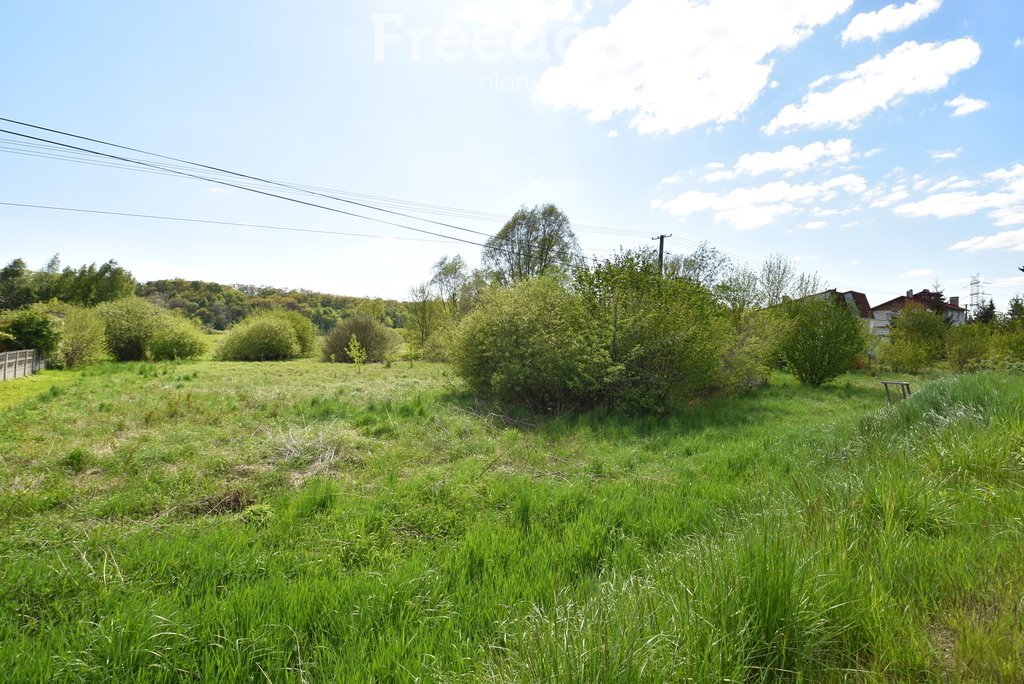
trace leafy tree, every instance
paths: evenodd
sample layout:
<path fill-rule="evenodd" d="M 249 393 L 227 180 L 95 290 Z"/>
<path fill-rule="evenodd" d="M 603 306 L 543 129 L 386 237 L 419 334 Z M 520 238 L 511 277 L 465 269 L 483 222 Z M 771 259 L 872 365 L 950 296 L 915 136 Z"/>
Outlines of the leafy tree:
<path fill-rule="evenodd" d="M 392 327 L 394 323 L 392 318 L 389 314 L 387 303 L 384 299 L 377 298 L 361 300 L 355 308 L 353 312 L 353 316 L 371 319 L 388 328 Z"/>
<path fill-rule="evenodd" d="M 347 355 L 360 373 L 367 358 L 367 353 L 359 341 L 356 335 L 352 334 L 348 345 L 345 350 Z"/>
<path fill-rule="evenodd" d="M 1018 293 L 1010 301 L 1006 315 L 1006 319 L 1015 323 L 1020 323 L 1024 322 L 1024 299 Z"/>
<path fill-rule="evenodd" d="M 946 299 L 939 283 L 936 281 L 933 286 L 935 290 L 924 290 L 918 294 L 918 298 L 927 310 L 939 316 L 946 322 Z"/>
<path fill-rule="evenodd" d="M 521 207 L 494 237 L 487 241 L 482 258 L 484 267 L 493 273 L 501 284 L 506 285 L 543 274 L 554 268 L 568 268 L 580 259 L 580 248 L 567 216 L 552 204 L 530 208 Z"/>
<path fill-rule="evenodd" d="M 671 258 L 666 261 L 665 276 L 670 277 L 677 277 L 687 279 L 710 290 L 727 278 L 732 270 L 731 260 L 723 253 L 706 242 L 701 242 L 693 252 L 683 257 Z"/>
<path fill-rule="evenodd" d="M 77 269 L 65 268 L 55 280 L 53 286 L 56 296 L 63 301 L 84 306 L 91 306 L 134 296 L 136 292 L 136 282 L 131 273 L 112 260 L 97 268 L 95 264 L 83 265 Z"/>
<path fill-rule="evenodd" d="M 177 311 L 196 319 L 206 327 L 213 330 L 225 330 L 243 319 L 250 310 L 247 304 L 250 296 L 232 287 L 204 281 L 188 281 L 181 279 L 171 279 L 147 282 L 138 286 L 137 291 L 139 296 L 147 298 L 157 305 Z"/>
<path fill-rule="evenodd" d="M 406 304 L 413 333 L 412 341 L 418 349 L 423 349 L 442 323 L 443 315 L 443 304 L 435 297 L 431 284 L 427 283 L 414 287 L 410 291 L 411 301 Z"/>
<path fill-rule="evenodd" d="M 494 281 L 488 278 L 487 272 L 482 269 L 475 269 L 469 275 L 459 292 L 459 307 L 461 314 L 465 314 L 471 311 L 480 300 L 486 291 L 495 285 Z"/>
<path fill-rule="evenodd" d="M 803 384 L 818 386 L 833 379 L 851 368 L 855 358 L 866 351 L 868 346 L 868 333 L 856 310 L 852 307 L 831 300 L 811 297 L 789 302 L 784 306 L 784 311 L 789 320 L 789 326 L 783 338 L 781 347 L 782 355 L 788 367 Z"/>
<path fill-rule="evenodd" d="M 18 257 L 0 270 L 0 309 L 7 309 L 11 310 L 18 309 L 32 302 L 32 295 L 29 278 L 30 273 L 24 261 Z"/>
<path fill-rule="evenodd" d="M 997 319 L 997 310 L 993 300 L 991 298 L 988 304 L 980 304 L 974 314 L 974 320 L 982 324 L 989 325 L 995 323 Z"/>
<path fill-rule="evenodd" d="M 799 299 L 821 292 L 827 286 L 818 275 L 798 272 L 789 259 L 779 254 L 769 256 L 763 263 L 758 278 L 759 297 L 763 306 L 774 306 L 783 302 L 786 298 Z"/>
<path fill-rule="evenodd" d="M 430 285 L 436 292 L 442 304 L 444 315 L 450 318 L 457 318 L 462 311 L 460 305 L 460 296 L 470 277 L 469 270 L 462 256 L 457 255 L 453 257 L 444 257 L 434 265 Z"/>
<path fill-rule="evenodd" d="M 750 268 L 744 267 L 739 267 L 734 269 L 713 288 L 714 295 L 729 309 L 735 326 L 739 328 L 745 319 L 747 313 L 760 307 L 763 301 L 762 294 L 758 288 L 758 274 Z"/>

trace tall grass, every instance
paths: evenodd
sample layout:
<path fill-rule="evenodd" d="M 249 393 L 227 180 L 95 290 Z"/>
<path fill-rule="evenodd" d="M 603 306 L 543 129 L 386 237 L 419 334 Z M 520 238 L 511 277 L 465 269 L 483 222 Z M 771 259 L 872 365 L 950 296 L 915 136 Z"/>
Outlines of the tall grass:
<path fill-rule="evenodd" d="M 0 665 L 6 681 L 558 681 L 1012 681 L 1024 678 L 1024 618 L 1021 614 L 1024 489 L 1023 378 L 986 374 L 934 381 L 902 404 L 886 408 L 880 386 L 854 375 L 829 388 L 809 391 L 782 377 L 757 395 L 716 401 L 661 420 L 591 415 L 539 418 L 477 405 L 450 383 L 442 366 L 354 369 L 297 362 L 273 365 L 208 363 L 101 366 L 7 410 L 0 425 L 0 525 Z"/>

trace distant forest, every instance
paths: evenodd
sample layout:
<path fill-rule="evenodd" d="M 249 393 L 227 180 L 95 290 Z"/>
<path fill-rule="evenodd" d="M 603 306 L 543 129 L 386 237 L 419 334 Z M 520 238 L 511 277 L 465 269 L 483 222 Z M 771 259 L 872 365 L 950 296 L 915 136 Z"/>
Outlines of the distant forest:
<path fill-rule="evenodd" d="M 62 267 L 56 255 L 42 270 L 32 271 L 22 259 L 15 259 L 0 271 L 0 309 L 17 309 L 27 305 L 55 299 L 73 304 L 90 306 L 136 294 L 166 308 L 179 311 L 213 330 L 224 330 L 254 311 L 273 309 L 296 311 L 307 317 L 325 334 L 339 321 L 357 312 L 369 313 L 391 327 L 403 327 L 405 323 L 404 305 L 400 301 L 362 298 L 250 285 L 224 285 L 208 281 L 174 279 L 137 283 L 131 273 L 111 260 L 100 266 Z"/>

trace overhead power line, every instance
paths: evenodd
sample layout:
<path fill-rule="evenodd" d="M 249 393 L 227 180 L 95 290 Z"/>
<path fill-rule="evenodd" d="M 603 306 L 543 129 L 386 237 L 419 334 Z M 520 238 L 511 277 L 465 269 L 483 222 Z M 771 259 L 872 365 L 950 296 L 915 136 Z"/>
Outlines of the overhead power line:
<path fill-rule="evenodd" d="M 408 238 L 380 235 L 334 231 L 325 229 L 305 228 L 259 224 L 159 215 L 91 209 L 20 203 L 0 201 L 0 206 L 5 206 L 43 210 L 101 215 L 204 224 L 293 232 L 353 237 L 383 239 L 391 239 L 414 242 L 442 243 L 451 244 L 451 240 L 432 240 L 420 238 Z"/>
<path fill-rule="evenodd" d="M 400 200 L 392 198 L 333 190 L 320 187 L 268 179 L 167 155 L 151 152 L 141 149 L 8 118 L 0 117 L 0 121 L 123 150 L 188 165 L 186 168 L 197 167 L 220 174 L 224 174 L 300 193 L 322 197 L 433 224 L 443 227 L 490 237 L 488 233 L 404 213 L 378 206 L 382 203 L 393 205 L 414 207 L 417 211 L 454 215 L 469 219 L 503 221 L 508 219 L 501 214 Z M 616 234 L 644 235 L 644 231 L 587 224 L 573 224 L 575 229 L 601 233 Z M 161 164 L 161 171 L 174 174 L 175 167 Z M 7 149 L 2 151 L 16 154 L 20 153 L 32 156 L 45 156 Z M 10 141 L 14 144 L 45 148 L 45 146 Z M 141 160 L 121 158 L 125 162 L 136 164 Z M 82 160 L 64 157 L 63 161 L 80 161 Z M 360 196 L 365 202 L 352 199 Z"/>
<path fill-rule="evenodd" d="M 367 216 L 325 205 L 238 184 L 185 171 L 173 170 L 174 174 L 238 189 L 302 205 L 381 224 L 388 225 L 452 241 L 483 247 L 488 247 L 483 243 L 478 242 L 402 224 L 392 221 Z M 103 152 L 12 131 L 0 128 L 0 132 L 61 147 L 89 153 L 102 157 L 133 163 L 144 167 L 163 170 L 159 165 L 140 160 L 135 160 Z"/>

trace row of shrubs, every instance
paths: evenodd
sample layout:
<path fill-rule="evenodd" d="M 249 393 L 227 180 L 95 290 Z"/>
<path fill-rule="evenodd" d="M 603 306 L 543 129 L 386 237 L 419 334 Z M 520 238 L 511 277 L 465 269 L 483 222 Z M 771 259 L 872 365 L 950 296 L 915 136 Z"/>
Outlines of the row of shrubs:
<path fill-rule="evenodd" d="M 915 373 L 943 362 L 952 370 L 961 371 L 977 367 L 996 368 L 1024 362 L 1024 325 L 1019 321 L 1007 320 L 988 323 L 978 322 L 957 326 L 949 326 L 941 316 L 921 307 L 908 307 L 892 319 L 890 341 L 879 345 L 876 351 L 877 360 L 882 367 L 897 371 Z"/>
<path fill-rule="evenodd" d="M 855 358 L 867 351 L 867 331 L 854 310 L 830 300 L 811 299 L 793 302 L 737 320 L 707 289 L 686 279 L 663 279 L 644 254 L 625 253 L 600 265 L 581 269 L 571 276 L 537 278 L 488 292 L 476 307 L 448 336 L 446 346 L 456 372 L 478 393 L 495 399 L 550 409 L 602 406 L 647 414 L 666 411 L 706 394 L 735 391 L 764 383 L 772 367 L 782 361 L 805 383 L 818 386 L 850 368 Z"/>
<path fill-rule="evenodd" d="M 220 360 L 243 361 L 263 361 L 284 360 L 309 356 L 315 353 L 318 336 L 314 325 L 300 313 L 285 311 L 269 311 L 250 316 L 230 330 L 217 355 Z M 324 341 L 321 349 L 323 360 L 331 362 L 383 362 L 396 352 L 401 341 L 399 333 L 368 316 L 356 316 L 338 322 Z M 360 358 L 353 358 L 352 351 L 361 350 Z M 353 336 L 358 342 L 357 347 L 352 344 Z"/>
<path fill-rule="evenodd" d="M 153 360 L 158 361 L 192 359 L 208 351 L 207 339 L 198 323 L 139 298 L 126 298 L 89 308 L 59 302 L 39 303 L 17 310 L 0 312 L 0 350 L 36 348 L 46 355 L 52 367 L 76 369 L 109 357 L 121 361 Z M 254 314 L 229 330 L 217 354 L 217 359 L 241 361 L 272 361 L 311 356 L 317 352 L 320 336 L 312 322 L 297 312 L 277 310 Z M 337 323 L 320 348 L 325 361 L 352 362 L 351 341 L 355 334 L 367 362 L 381 362 L 396 352 L 401 340 L 398 333 L 368 316 L 357 316 Z"/>
<path fill-rule="evenodd" d="M 18 310 L 0 312 L 0 349 L 37 349 L 44 353 L 52 367 L 76 369 L 109 357 L 125 361 L 148 359 L 169 360 L 193 358 L 205 353 L 207 345 L 200 327 L 192 321 L 137 298 L 124 298 L 89 308 L 56 301 L 35 304 Z"/>

